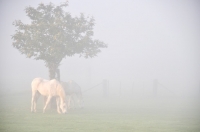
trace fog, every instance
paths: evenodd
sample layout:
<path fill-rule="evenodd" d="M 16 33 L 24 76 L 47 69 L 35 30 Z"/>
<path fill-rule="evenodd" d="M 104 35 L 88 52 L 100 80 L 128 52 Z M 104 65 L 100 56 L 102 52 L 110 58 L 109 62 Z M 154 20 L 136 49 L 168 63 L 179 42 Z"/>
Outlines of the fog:
<path fill-rule="evenodd" d="M 136 96 L 147 97 L 152 96 L 153 83 L 155 79 L 159 82 L 157 95 L 171 97 L 200 97 L 200 53 L 200 26 L 199 1 L 195 0 L 161 1 L 154 0 L 150 1 L 136 1 L 128 0 L 124 1 L 120 0 L 101 1 L 87 0 L 82 1 L 74 0 L 70 0 L 66 11 L 70 12 L 73 16 L 77 16 L 81 13 L 89 16 L 93 16 L 95 20 L 94 34 L 94 38 L 102 41 L 108 44 L 108 48 L 103 49 L 96 57 L 87 59 L 81 58 L 77 55 L 63 59 L 60 66 L 61 80 L 66 81 L 72 79 L 82 87 L 83 91 L 87 90 L 100 83 L 106 78 L 109 82 L 109 96 Z M 42 77 L 48 79 L 48 70 L 44 65 L 45 62 L 27 58 L 20 54 L 18 50 L 12 47 L 11 35 L 14 35 L 15 27 L 11 24 L 16 20 L 20 20 L 24 23 L 29 23 L 29 19 L 26 15 L 24 10 L 26 6 L 32 6 L 36 7 L 40 2 L 47 3 L 51 1 L 45 0 L 36 0 L 32 1 L 20 0 L 16 1 L 12 0 L 0 0 L 0 14 L 1 18 L 0 27 L 0 38 L 1 42 L 0 47 L 0 80 L 1 92 L 9 91 L 10 92 L 19 92 L 31 89 L 30 84 L 33 78 L 38 77 Z M 101 85 L 89 91 L 84 93 L 87 96 L 94 94 L 102 95 Z M 52 0 L 51 2 L 55 4 L 60 4 L 63 0 Z"/>
<path fill-rule="evenodd" d="M 69 0 L 69 5 L 65 10 L 75 16 L 83 13 L 87 16 L 93 16 L 95 20 L 94 33 L 94 38 L 104 42 L 109 46 L 105 48 L 96 57 L 86 59 L 78 55 L 64 58 L 59 66 L 60 72 L 60 77 L 62 81 L 74 80 L 82 89 L 85 108 L 79 112 L 71 110 L 64 120 L 66 124 L 57 128 L 64 128 L 78 117 L 78 122 L 73 122 L 70 127 L 77 126 L 74 130 L 78 130 L 77 124 L 81 123 L 83 127 L 79 127 L 82 131 L 87 128 L 88 124 L 96 122 L 89 126 L 88 130 L 97 130 L 95 123 L 98 124 L 98 128 L 106 128 L 126 131 L 124 130 L 129 127 L 132 131 L 133 126 L 138 131 L 160 130 L 173 131 L 182 130 L 189 131 L 194 130 L 199 131 L 200 107 L 199 103 L 200 91 L 200 4 L 199 0 L 150 0 L 78 0 Z M 39 116 L 26 114 L 30 112 L 31 88 L 31 81 L 38 76 L 49 80 L 49 75 L 48 70 L 43 61 L 27 58 L 12 46 L 12 41 L 11 37 L 15 32 L 15 27 L 11 24 L 16 20 L 20 20 L 24 23 L 31 23 L 25 12 L 25 7 L 30 6 L 36 7 L 40 3 L 48 4 L 50 0 L 0 0 L 0 60 L 0 107 L 0 118 L 1 130 L 22 128 L 27 129 L 32 128 L 31 124 L 41 121 L 49 125 L 48 121 L 53 121 L 47 115 L 56 116 L 49 114 L 40 116 L 45 118 L 38 119 Z M 51 0 L 52 3 L 59 4 L 65 0 Z M 39 113 L 42 113 L 42 97 L 38 109 Z M 21 121 L 23 127 L 12 127 L 12 125 L 20 125 Z M 34 124 L 34 130 L 41 128 Z M 103 84 L 104 80 L 107 80 L 107 85 Z M 12 116 L 8 114 L 15 112 Z M 77 112 L 79 116 L 74 116 Z M 61 124 L 56 122 L 57 126 Z M 28 124 L 25 126 L 23 122 Z"/>

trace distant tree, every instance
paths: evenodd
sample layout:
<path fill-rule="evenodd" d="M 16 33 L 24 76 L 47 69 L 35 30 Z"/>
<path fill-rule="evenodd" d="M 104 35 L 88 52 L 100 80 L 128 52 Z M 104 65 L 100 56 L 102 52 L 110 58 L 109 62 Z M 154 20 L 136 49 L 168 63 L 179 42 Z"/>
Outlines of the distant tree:
<path fill-rule="evenodd" d="M 14 21 L 13 25 L 17 28 L 14 35 L 12 35 L 12 39 L 14 40 L 13 44 L 14 48 L 18 49 L 21 54 L 25 54 L 29 58 L 33 58 L 37 60 L 42 60 L 45 62 L 45 66 L 49 69 L 49 78 L 51 79 L 55 78 L 56 72 L 59 66 L 61 61 L 67 56 L 72 56 L 78 54 L 86 58 L 96 56 L 100 52 L 101 52 L 100 48 L 105 48 L 108 46 L 102 42 L 98 40 L 92 40 L 93 33 L 94 19 L 91 17 L 85 17 L 84 14 L 80 14 L 78 17 L 74 17 L 69 13 L 62 9 L 68 6 L 67 2 L 56 6 L 51 3 L 44 5 L 43 3 L 39 4 L 37 8 L 32 7 L 30 6 L 25 8 L 26 14 L 31 20 L 31 24 L 25 24 L 18 20 Z"/>

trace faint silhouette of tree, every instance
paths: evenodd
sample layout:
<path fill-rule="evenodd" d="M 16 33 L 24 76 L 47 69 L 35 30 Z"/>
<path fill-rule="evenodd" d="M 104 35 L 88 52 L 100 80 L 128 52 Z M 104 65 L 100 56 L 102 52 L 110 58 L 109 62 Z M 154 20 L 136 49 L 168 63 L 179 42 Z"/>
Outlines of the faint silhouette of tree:
<path fill-rule="evenodd" d="M 78 17 L 74 17 L 69 13 L 62 9 L 68 6 L 67 2 L 64 3 L 57 6 L 53 5 L 55 4 L 50 3 L 46 5 L 42 3 L 36 8 L 30 6 L 25 8 L 26 14 L 31 20 L 31 24 L 25 24 L 18 20 L 14 21 L 13 25 L 17 28 L 14 35 L 12 35 L 12 39 L 14 40 L 13 44 L 14 48 L 18 49 L 21 54 L 25 54 L 29 58 L 33 58 L 37 60 L 42 60 L 45 62 L 45 66 L 49 69 L 49 78 L 51 79 L 55 78 L 56 72 L 62 60 L 67 56 L 72 56 L 78 54 L 86 58 L 96 56 L 100 52 L 101 52 L 100 48 L 106 48 L 107 46 L 106 44 L 98 40 L 93 40 L 92 38 L 93 34 L 94 18 L 90 17 L 85 17 L 84 14 L 80 14 Z"/>

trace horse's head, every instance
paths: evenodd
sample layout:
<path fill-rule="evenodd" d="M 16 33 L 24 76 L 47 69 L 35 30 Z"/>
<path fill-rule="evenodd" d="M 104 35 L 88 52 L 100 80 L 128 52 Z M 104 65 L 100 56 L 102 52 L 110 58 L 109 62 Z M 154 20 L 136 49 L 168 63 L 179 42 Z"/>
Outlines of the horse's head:
<path fill-rule="evenodd" d="M 67 111 L 67 107 L 65 102 L 64 102 L 60 104 L 60 108 L 61 108 L 63 114 L 65 114 Z"/>

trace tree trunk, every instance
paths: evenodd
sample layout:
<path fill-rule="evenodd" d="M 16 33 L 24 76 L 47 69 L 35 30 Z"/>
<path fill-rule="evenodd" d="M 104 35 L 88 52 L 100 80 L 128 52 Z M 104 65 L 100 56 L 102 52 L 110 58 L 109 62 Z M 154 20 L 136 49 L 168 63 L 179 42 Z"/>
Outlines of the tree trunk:
<path fill-rule="evenodd" d="M 60 83 L 60 70 L 58 69 L 56 69 L 56 78 Z"/>
<path fill-rule="evenodd" d="M 56 73 L 56 71 L 57 67 L 52 66 L 47 68 L 49 68 L 49 78 L 50 80 L 55 79 Z"/>
<path fill-rule="evenodd" d="M 50 80 L 55 79 L 56 79 L 56 76 L 58 65 L 57 65 L 54 63 L 48 63 L 48 65 L 47 65 L 49 69 L 49 78 Z M 50 109 L 56 109 L 56 98 L 54 97 L 52 97 L 50 104 Z"/>

